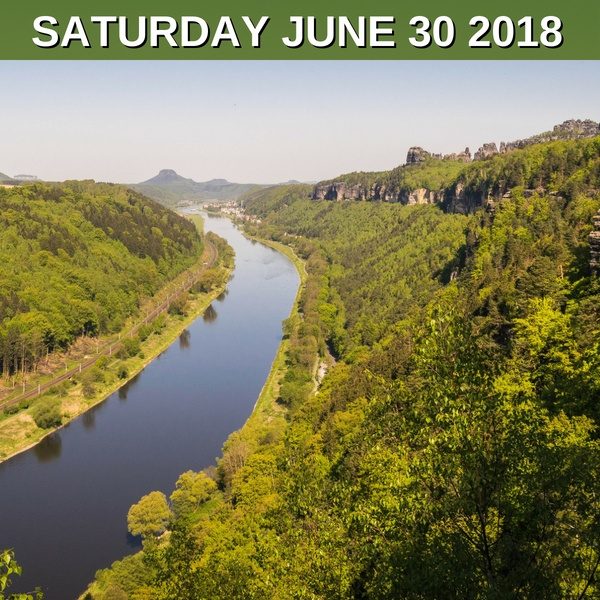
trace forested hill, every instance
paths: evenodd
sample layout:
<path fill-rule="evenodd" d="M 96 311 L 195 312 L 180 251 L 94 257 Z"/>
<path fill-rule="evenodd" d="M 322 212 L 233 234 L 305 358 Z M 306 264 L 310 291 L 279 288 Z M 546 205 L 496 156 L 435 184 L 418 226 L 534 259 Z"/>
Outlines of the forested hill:
<path fill-rule="evenodd" d="M 171 169 L 163 169 L 154 177 L 144 182 L 131 185 L 132 188 L 165 205 L 171 207 L 191 203 L 196 203 L 208 200 L 235 200 L 243 194 L 260 186 L 253 184 L 245 184 L 233 183 L 223 179 L 215 179 L 204 182 L 198 182 L 181 176 Z"/>
<path fill-rule="evenodd" d="M 0 366 L 5 376 L 21 368 L 30 369 L 46 351 L 66 348 L 79 334 L 94 335 L 117 331 L 136 309 L 141 298 L 155 292 L 161 285 L 198 259 L 203 243 L 192 223 L 137 193 L 120 186 L 87 182 L 68 182 L 56 185 L 38 184 L 0 190 Z"/>
<path fill-rule="evenodd" d="M 259 217 L 247 225 L 249 232 L 291 245 L 305 261 L 308 276 L 297 313 L 285 322 L 285 373 L 279 378 L 274 401 L 228 439 L 216 469 L 180 475 L 169 498 L 158 491 L 141 499 L 128 514 L 129 530 L 144 537 L 144 551 L 99 572 L 87 598 L 286 599 L 290 598 L 395 600 L 594 599 L 600 595 L 600 442 L 600 285 L 590 250 L 590 235 L 600 204 L 597 139 L 535 145 L 506 155 L 507 163 L 490 161 L 489 165 L 522 165 L 522 179 L 506 179 L 506 171 L 492 166 L 484 173 L 486 185 L 507 190 L 489 211 L 475 205 L 469 215 L 444 212 L 439 205 L 406 206 L 396 203 L 311 200 L 309 186 L 282 186 L 252 193 L 243 200 L 247 215 Z M 521 182 L 545 182 L 536 189 L 525 188 Z M 528 161 L 513 163 L 512 157 L 526 156 Z"/>
<path fill-rule="evenodd" d="M 407 163 L 390 171 L 367 173 L 363 172 L 346 174 L 317 184 L 310 193 L 313 199 L 344 200 L 361 199 L 416 204 L 433 203 L 455 212 L 470 212 L 481 206 L 492 206 L 515 187 L 522 187 L 529 190 L 543 190 L 564 196 L 571 195 L 577 191 L 591 186 L 600 189 L 600 136 L 581 139 L 565 139 L 541 143 L 516 142 L 500 153 L 495 146 L 486 153 L 480 152 L 479 159 L 471 161 L 463 155 L 452 155 L 448 157 L 437 157 L 418 149 L 410 149 Z M 585 181 L 580 180 L 582 172 L 587 177 Z"/>

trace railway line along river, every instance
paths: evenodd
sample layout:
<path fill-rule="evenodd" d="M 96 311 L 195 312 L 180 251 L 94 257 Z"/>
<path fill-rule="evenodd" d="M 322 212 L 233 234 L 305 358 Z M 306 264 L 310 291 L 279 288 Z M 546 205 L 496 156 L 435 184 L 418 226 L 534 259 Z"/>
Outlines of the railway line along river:
<path fill-rule="evenodd" d="M 246 239 L 227 218 L 206 218 L 206 228 L 226 238 L 236 252 L 236 266 L 226 294 L 193 323 L 163 354 L 147 366 L 141 374 L 112 396 L 30 450 L 0 464 L 0 548 L 13 548 L 23 568 L 23 576 L 14 579 L 14 592 L 41 586 L 47 600 L 66 600 L 78 597 L 97 570 L 135 550 L 138 542 L 127 534 L 126 517 L 129 506 L 151 490 L 171 491 L 179 474 L 189 469 L 199 470 L 215 462 L 225 438 L 246 421 L 265 381 L 281 339 L 281 322 L 289 315 L 300 279 L 292 263 L 277 251 Z"/>

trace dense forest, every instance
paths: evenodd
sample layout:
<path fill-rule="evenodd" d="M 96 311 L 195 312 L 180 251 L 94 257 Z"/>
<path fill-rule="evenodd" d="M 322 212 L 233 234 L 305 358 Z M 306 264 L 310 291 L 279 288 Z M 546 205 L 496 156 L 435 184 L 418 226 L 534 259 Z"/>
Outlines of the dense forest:
<path fill-rule="evenodd" d="M 120 186 L 87 182 L 69 182 L 55 185 L 39 184 L 0 190 L 0 369 L 5 378 L 19 371 L 33 369 L 41 358 L 55 349 L 65 350 L 78 335 L 96 336 L 119 330 L 127 317 L 135 312 L 142 297 L 152 295 L 160 286 L 197 260 L 202 248 L 202 243 L 195 227 L 192 223 L 137 193 Z"/>
<path fill-rule="evenodd" d="M 308 276 L 299 304 L 299 314 L 284 324 L 288 368 L 279 388 L 283 416 L 259 423 L 254 420 L 229 438 L 216 469 L 181 475 L 168 499 L 161 491 L 147 495 L 129 511 L 129 531 L 143 538 L 144 550 L 99 572 L 86 597 L 101 600 L 112 598 L 393 599 L 579 599 L 600 597 L 600 450 L 597 425 L 600 415 L 600 281 L 590 269 L 589 233 L 600 204 L 600 139 L 533 146 L 465 167 L 464 182 L 504 190 L 500 199 L 465 216 L 444 212 L 440 206 L 406 206 L 376 202 L 309 201 L 307 186 L 285 186 L 254 192 L 243 200 L 247 213 L 261 218 L 247 227 L 251 233 L 286 242 L 305 260 Z M 319 358 L 331 354 L 335 362 L 319 386 L 314 374 Z"/>

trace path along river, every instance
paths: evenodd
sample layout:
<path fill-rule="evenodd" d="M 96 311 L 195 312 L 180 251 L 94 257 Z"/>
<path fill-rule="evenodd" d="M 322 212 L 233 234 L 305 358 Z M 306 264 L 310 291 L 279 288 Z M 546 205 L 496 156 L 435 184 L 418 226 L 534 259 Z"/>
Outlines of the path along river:
<path fill-rule="evenodd" d="M 16 580 L 15 592 L 41 585 L 47 600 L 69 600 L 77 597 L 93 577 L 96 570 L 137 549 L 138 541 L 127 535 L 126 516 L 129 506 L 151 490 L 162 490 L 169 495 L 179 474 L 189 469 L 199 470 L 214 463 L 227 436 L 241 426 L 249 415 L 266 378 L 281 338 L 281 324 L 290 312 L 299 282 L 296 270 L 286 257 L 263 245 L 249 241 L 225 218 L 206 218 L 206 228 L 226 238 L 236 252 L 236 266 L 226 294 L 217 301 L 135 379 L 105 401 L 31 449 L 0 465 L 0 548 L 13 547 L 25 574 Z"/>

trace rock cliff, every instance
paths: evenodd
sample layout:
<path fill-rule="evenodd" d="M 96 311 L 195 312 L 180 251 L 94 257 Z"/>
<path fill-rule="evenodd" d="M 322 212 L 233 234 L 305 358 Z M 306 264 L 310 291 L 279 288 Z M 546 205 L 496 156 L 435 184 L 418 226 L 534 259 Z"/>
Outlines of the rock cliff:
<path fill-rule="evenodd" d="M 356 184 L 350 184 L 342 181 L 318 183 L 314 189 L 312 198 L 316 200 L 369 200 L 393 202 L 410 205 L 442 202 L 444 193 L 420 187 L 412 190 L 399 189 L 395 186 L 389 186 L 377 183 L 372 185 Z"/>

